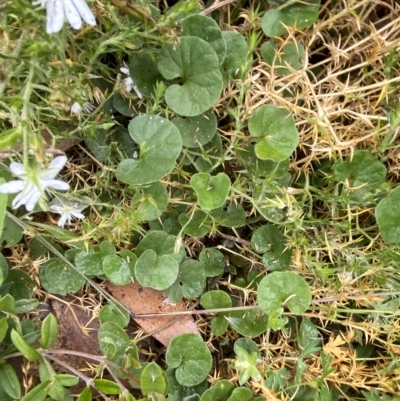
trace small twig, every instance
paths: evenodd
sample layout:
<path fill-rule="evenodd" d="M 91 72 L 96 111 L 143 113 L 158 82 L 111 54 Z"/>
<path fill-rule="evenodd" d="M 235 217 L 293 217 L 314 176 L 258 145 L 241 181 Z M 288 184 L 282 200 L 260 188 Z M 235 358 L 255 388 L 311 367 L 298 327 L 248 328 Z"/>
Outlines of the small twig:
<path fill-rule="evenodd" d="M 66 363 L 51 355 L 46 354 L 46 357 L 50 359 L 54 362 L 63 367 L 81 379 L 87 384 L 85 385 L 92 387 L 98 391 L 95 387 L 93 380 L 88 377 L 76 369 Z M 99 392 L 102 398 L 107 401 L 108 397 L 106 395 L 101 392 Z"/>
<path fill-rule="evenodd" d="M 203 310 L 183 311 L 163 313 L 137 314 L 135 314 L 135 319 L 141 318 L 152 317 L 169 316 L 178 315 L 201 314 L 211 314 L 229 312 L 241 310 L 248 310 L 259 309 L 259 305 L 254 305 L 252 306 L 245 306 L 226 308 L 207 309 Z M 339 301 L 343 296 L 350 300 L 355 300 L 370 297 L 380 297 L 387 296 L 400 295 L 400 291 L 394 291 L 392 292 L 381 292 L 369 294 L 361 295 L 334 296 L 312 300 L 312 304 L 316 304 L 332 302 Z"/>
<path fill-rule="evenodd" d="M 238 0 L 224 0 L 222 1 L 214 4 L 209 7 L 201 12 L 200 15 L 206 15 L 224 6 L 232 3 Z"/>
<path fill-rule="evenodd" d="M 55 358 L 49 355 L 51 354 L 70 355 L 78 356 L 89 359 L 94 360 L 100 363 L 104 363 L 107 369 L 111 373 L 110 366 L 118 370 L 125 375 L 131 380 L 135 382 L 136 384 L 140 385 L 140 380 L 125 369 L 103 356 L 94 355 L 78 351 L 68 350 L 49 350 L 43 353 L 44 356 L 48 356 L 50 358 Z"/>

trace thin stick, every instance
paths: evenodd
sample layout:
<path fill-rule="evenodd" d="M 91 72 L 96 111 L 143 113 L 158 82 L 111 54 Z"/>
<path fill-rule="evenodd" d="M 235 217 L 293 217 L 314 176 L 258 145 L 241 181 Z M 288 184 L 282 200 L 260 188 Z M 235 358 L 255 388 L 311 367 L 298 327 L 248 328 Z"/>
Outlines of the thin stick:
<path fill-rule="evenodd" d="M 224 0 L 222 1 L 214 4 L 209 7 L 201 12 L 200 15 L 206 15 L 224 6 L 232 3 L 238 0 Z"/>
<path fill-rule="evenodd" d="M 220 308 L 200 310 L 171 312 L 165 313 L 136 314 L 135 319 L 151 317 L 168 316 L 178 315 L 203 314 L 211 314 L 244 310 L 250 310 L 259 309 L 259 305 L 255 305 L 251 306 L 245 306 L 226 308 Z M 379 297 L 396 295 L 400 295 L 400 291 L 395 291 L 391 292 L 381 292 L 369 294 L 361 295 L 354 295 L 342 296 L 350 300 L 354 300 L 366 298 L 371 297 Z M 338 301 L 343 297 L 333 296 L 329 297 L 312 300 L 312 304 L 328 303 Z"/>

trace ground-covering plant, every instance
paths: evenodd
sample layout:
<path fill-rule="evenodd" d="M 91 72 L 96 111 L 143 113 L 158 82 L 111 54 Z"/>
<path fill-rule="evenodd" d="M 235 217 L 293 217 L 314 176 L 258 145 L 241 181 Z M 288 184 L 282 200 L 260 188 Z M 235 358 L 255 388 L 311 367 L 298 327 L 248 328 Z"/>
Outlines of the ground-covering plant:
<path fill-rule="evenodd" d="M 166 1 L 70 0 L 12 1 L 0 3 L 0 148 L 0 226 L 2 250 L 0 257 L 0 400 L 110 400 L 231 401 L 288 400 L 395 400 L 400 397 L 399 372 L 400 219 L 398 173 L 400 8 L 396 1 L 276 0 Z M 146 341 L 163 327 L 145 335 L 133 320 L 158 319 L 161 313 L 137 314 L 109 289 L 134 283 L 161 293 L 168 305 L 184 303 L 188 311 L 170 313 L 177 316 L 194 314 L 198 332 L 177 333 L 165 347 Z M 101 323 L 95 333 L 100 353 L 56 347 L 62 328 L 54 313 L 43 313 L 43 305 L 54 299 L 69 304 L 73 293 L 90 314 Z M 88 364 L 80 369 L 64 359 L 67 354 L 79 357 Z"/>

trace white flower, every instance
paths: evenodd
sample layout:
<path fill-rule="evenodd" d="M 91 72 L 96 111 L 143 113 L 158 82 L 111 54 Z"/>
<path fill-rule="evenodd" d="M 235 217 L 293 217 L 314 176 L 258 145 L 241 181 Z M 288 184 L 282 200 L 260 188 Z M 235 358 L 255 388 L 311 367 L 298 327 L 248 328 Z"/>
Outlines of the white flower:
<path fill-rule="evenodd" d="M 44 191 L 48 188 L 52 188 L 58 190 L 65 190 L 69 189 L 69 184 L 55 179 L 60 170 L 63 168 L 67 160 L 66 156 L 58 156 L 50 163 L 48 168 L 43 170 L 39 167 L 26 169 L 21 163 L 14 162 L 10 164 L 10 171 L 21 180 L 11 181 L 0 185 L 0 193 L 20 193 L 13 199 L 12 206 L 14 209 L 20 207 L 21 205 L 25 205 L 27 211 L 32 211 L 39 199 L 44 195 Z"/>
<path fill-rule="evenodd" d="M 78 102 L 74 102 L 72 106 L 71 107 L 71 113 L 74 114 L 80 114 L 82 110 L 82 107 Z"/>
<path fill-rule="evenodd" d="M 82 110 L 87 113 L 91 113 L 95 108 L 95 107 L 92 103 L 88 102 L 83 103 L 82 107 L 81 104 L 78 102 L 74 102 L 71 107 L 71 114 L 75 114 L 77 115 L 81 113 L 82 111 Z"/>
<path fill-rule="evenodd" d="M 49 205 L 49 210 L 54 213 L 60 214 L 61 216 L 58 222 L 58 226 L 64 227 L 65 223 L 71 224 L 72 218 L 83 219 L 85 216 L 81 212 L 91 203 L 91 199 L 86 197 L 82 198 L 83 202 L 81 202 L 75 199 L 69 199 L 62 196 L 59 196 L 51 201 Z"/>
<path fill-rule="evenodd" d="M 128 76 L 128 77 L 124 79 L 124 82 L 125 88 L 127 92 L 131 92 L 132 88 L 134 90 L 138 98 L 141 99 L 143 97 L 137 86 L 133 80 L 130 76 L 129 68 L 125 66 L 120 68 L 120 71 Z"/>
<path fill-rule="evenodd" d="M 56 33 L 61 30 L 65 20 L 67 20 L 71 27 L 77 30 L 81 28 L 83 19 L 88 25 L 96 25 L 96 20 L 91 10 L 85 0 L 35 0 L 32 5 L 41 5 L 42 7 L 46 6 L 47 19 L 46 32 L 49 34 Z"/>

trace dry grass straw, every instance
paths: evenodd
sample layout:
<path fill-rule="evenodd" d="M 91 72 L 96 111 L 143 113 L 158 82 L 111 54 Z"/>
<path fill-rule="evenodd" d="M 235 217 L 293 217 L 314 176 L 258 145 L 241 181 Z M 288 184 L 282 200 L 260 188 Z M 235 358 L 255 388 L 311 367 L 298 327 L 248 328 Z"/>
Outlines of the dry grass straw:
<path fill-rule="evenodd" d="M 399 99 L 400 75 L 400 5 L 395 1 L 343 1 L 329 0 L 322 6 L 318 22 L 306 32 L 290 29 L 285 39 L 280 39 L 282 46 L 295 40 L 303 44 L 307 52 L 303 68 L 286 76 L 280 76 L 259 57 L 248 77 L 249 90 L 245 100 L 246 119 L 259 107 L 265 104 L 274 104 L 289 109 L 295 117 L 300 134 L 300 146 L 291 164 L 292 170 L 299 175 L 311 172 L 320 159 L 345 159 L 359 149 L 368 149 L 375 152 L 385 136 L 398 134 L 398 127 L 392 132 L 385 111 L 389 112 L 395 99 Z M 353 314 L 345 309 L 351 307 L 345 294 L 363 294 L 371 292 L 376 284 L 374 280 L 380 275 L 398 282 L 397 272 L 379 261 L 378 250 L 385 246 L 372 236 L 368 245 L 357 245 L 358 239 L 331 224 L 326 228 L 325 241 L 295 255 L 294 267 L 314 282 L 313 298 L 342 294 L 341 298 L 328 308 L 316 308 L 314 312 L 306 315 L 324 328 L 324 352 L 331 355 L 333 371 L 324 382 L 331 388 L 337 388 L 348 401 L 361 390 L 375 389 L 400 396 L 399 371 L 393 367 L 400 356 L 400 348 L 396 343 L 400 330 L 399 319 L 395 310 L 385 318 L 372 312 L 366 320 L 353 319 Z M 283 331 L 268 339 L 264 337 L 257 339 L 257 343 L 268 341 L 266 361 L 267 369 L 275 371 L 286 367 L 294 376 L 300 349 Z M 367 208 L 361 209 L 349 208 L 347 215 L 336 220 L 350 221 L 357 227 L 368 226 L 371 211 Z M 391 179 L 395 179 L 399 173 L 399 145 L 393 142 L 384 154 Z M 302 381 L 313 387 L 322 370 L 320 356 L 306 359 L 308 367 Z M 352 341 L 375 345 L 378 357 L 362 360 L 351 346 Z M 343 268 L 336 268 L 337 281 L 324 282 L 318 274 L 318 266 L 326 265 L 328 260 L 335 267 L 341 261 Z M 355 254 L 366 265 L 372 266 L 354 279 L 351 271 L 345 271 L 346 260 L 350 263 Z M 253 388 L 268 399 L 288 400 L 282 392 L 276 393 L 253 382 Z M 237 93 L 235 87 L 228 87 L 218 110 L 221 116 L 225 115 L 224 108 Z M 227 359 L 216 376 L 238 378 Z M 373 300 L 367 298 L 358 300 L 354 307 L 373 309 Z M 329 218 L 330 211 L 321 209 L 321 217 Z M 389 55 L 394 56 L 395 64 L 388 67 Z M 349 392 L 345 394 L 342 386 L 348 386 Z M 234 333 L 227 336 L 233 340 Z"/>

